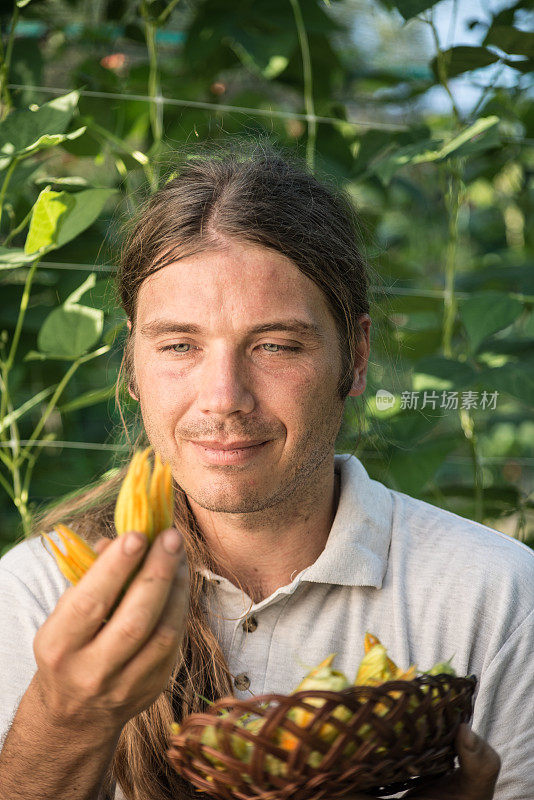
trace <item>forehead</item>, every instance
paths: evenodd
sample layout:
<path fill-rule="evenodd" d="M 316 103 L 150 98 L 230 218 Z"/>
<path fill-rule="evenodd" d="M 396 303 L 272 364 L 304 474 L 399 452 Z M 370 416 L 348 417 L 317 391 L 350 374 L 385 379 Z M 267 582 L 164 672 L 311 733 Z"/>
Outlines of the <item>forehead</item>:
<path fill-rule="evenodd" d="M 199 253 L 172 263 L 145 279 L 138 292 L 136 321 L 141 324 L 166 314 L 188 321 L 193 313 L 196 320 L 202 320 L 207 324 L 214 324 L 218 319 L 224 323 L 240 319 L 248 323 L 257 323 L 276 313 L 276 319 L 282 315 L 304 317 L 308 321 L 328 328 L 334 323 L 323 293 L 315 283 L 301 272 L 291 260 L 280 253 L 261 246 L 238 242 L 229 242 L 223 247 Z"/>

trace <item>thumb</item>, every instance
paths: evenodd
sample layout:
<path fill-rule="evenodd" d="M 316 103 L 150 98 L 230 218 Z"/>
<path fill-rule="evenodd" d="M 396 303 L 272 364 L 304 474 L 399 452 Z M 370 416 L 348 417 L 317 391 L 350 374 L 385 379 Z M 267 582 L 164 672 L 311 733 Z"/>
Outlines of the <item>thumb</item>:
<path fill-rule="evenodd" d="M 500 759 L 495 750 L 472 730 L 470 726 L 464 723 L 460 725 L 456 740 L 456 746 L 460 767 L 458 775 L 458 780 L 462 791 L 461 796 L 468 800 L 491 800 L 500 769 Z"/>

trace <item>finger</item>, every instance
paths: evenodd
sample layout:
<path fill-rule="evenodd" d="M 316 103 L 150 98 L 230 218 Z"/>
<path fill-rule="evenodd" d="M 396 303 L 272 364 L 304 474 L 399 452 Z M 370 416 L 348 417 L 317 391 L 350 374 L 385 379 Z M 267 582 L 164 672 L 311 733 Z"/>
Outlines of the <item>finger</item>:
<path fill-rule="evenodd" d="M 106 663 L 106 671 L 110 674 L 118 670 L 140 650 L 152 633 L 165 607 L 177 569 L 177 564 L 185 557 L 181 535 L 173 529 L 169 529 L 157 537 L 148 553 L 140 571 L 135 577 L 110 620 L 100 631 L 91 645 L 91 651 L 96 664 Z M 177 550 L 169 551 L 168 544 L 172 538 L 179 545 Z"/>
<path fill-rule="evenodd" d="M 158 623 L 142 650 L 127 664 L 122 673 L 122 681 L 125 686 L 133 686 L 139 682 L 139 676 L 150 675 L 154 680 L 154 690 L 160 692 L 166 686 L 173 667 L 179 656 L 185 632 L 189 602 L 189 569 L 185 557 L 178 565 L 170 593 Z"/>
<path fill-rule="evenodd" d="M 500 758 L 494 749 L 484 740 L 480 737 L 466 724 L 461 724 L 456 739 L 456 746 L 458 754 L 460 767 L 458 777 L 461 788 L 466 800 L 491 800 L 500 769 Z"/>
<path fill-rule="evenodd" d="M 106 537 L 99 539 L 93 547 L 93 550 L 99 555 L 111 544 L 112 540 Z"/>
<path fill-rule="evenodd" d="M 120 593 L 127 579 L 138 567 L 145 553 L 148 543 L 147 537 L 138 533 L 129 533 L 117 538 L 107 546 L 78 584 L 70 588 L 62 595 L 54 611 L 40 631 L 40 643 L 42 647 L 50 647 L 57 652 L 59 641 L 63 652 L 74 652 L 88 643 L 99 629 Z M 133 552 L 127 552 L 130 544 L 140 545 L 138 549 Z"/>

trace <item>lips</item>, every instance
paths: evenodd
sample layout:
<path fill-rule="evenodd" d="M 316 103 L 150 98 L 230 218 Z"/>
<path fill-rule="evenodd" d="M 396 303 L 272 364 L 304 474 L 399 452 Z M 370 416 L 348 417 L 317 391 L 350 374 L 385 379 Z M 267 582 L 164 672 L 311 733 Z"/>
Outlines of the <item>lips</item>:
<path fill-rule="evenodd" d="M 236 440 L 236 442 L 226 442 L 224 443 L 212 441 L 207 444 L 200 442 L 191 442 L 197 453 L 201 457 L 199 463 L 213 467 L 222 467 L 232 465 L 238 465 L 253 464 L 257 458 L 261 458 L 263 454 L 267 451 L 271 441 Z"/>
<path fill-rule="evenodd" d="M 267 440 L 238 440 L 234 442 L 226 442 L 226 443 L 214 441 L 193 441 L 192 443 L 205 447 L 211 450 L 230 451 L 249 448 L 263 443 Z"/>

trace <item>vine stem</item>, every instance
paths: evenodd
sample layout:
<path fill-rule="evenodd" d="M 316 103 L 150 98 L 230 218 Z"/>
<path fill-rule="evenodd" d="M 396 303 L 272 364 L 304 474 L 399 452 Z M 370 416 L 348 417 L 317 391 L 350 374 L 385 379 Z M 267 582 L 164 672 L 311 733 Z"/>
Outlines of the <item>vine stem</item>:
<path fill-rule="evenodd" d="M 303 18 L 299 0 L 290 0 L 294 15 L 298 35 L 302 58 L 304 85 L 304 97 L 308 128 L 307 144 L 306 151 L 306 158 L 309 169 L 313 172 L 315 165 L 315 157 L 317 130 L 317 124 L 315 116 L 315 111 L 313 95 L 313 82 L 311 58 L 308 37 Z"/>
<path fill-rule="evenodd" d="M 1 223 L 3 212 L 5 196 L 13 173 L 19 161 L 19 158 L 14 158 L 9 166 L 0 191 L 0 226 Z"/>
<path fill-rule="evenodd" d="M 29 221 L 32 215 L 33 211 L 33 205 L 23 219 L 16 227 L 11 230 L 9 234 L 6 238 L 4 242 L 4 246 L 7 246 L 12 240 L 16 236 L 25 228 Z"/>
<path fill-rule="evenodd" d="M 154 141 L 153 147 L 157 148 L 162 141 L 163 133 L 163 106 L 161 100 L 161 95 L 159 81 L 157 56 L 156 41 L 156 33 L 157 27 L 156 23 L 149 19 L 144 2 L 142 5 L 142 13 L 145 23 L 145 36 L 149 58 L 149 67 L 148 94 L 151 98 L 150 107 L 150 120 L 152 133 Z"/>
<path fill-rule="evenodd" d="M 122 139 L 91 120 L 87 122 L 87 126 L 103 143 L 109 142 L 117 149 L 127 154 L 140 164 L 145 174 L 145 176 L 153 191 L 157 188 L 157 179 L 152 168 L 150 161 L 146 155 L 140 151 L 132 148 Z"/>
<path fill-rule="evenodd" d="M 475 488 L 474 498 L 475 506 L 475 521 L 483 523 L 483 470 L 479 455 L 477 444 L 477 439 L 475 430 L 474 419 L 469 410 L 464 408 L 460 410 L 460 418 L 462 429 L 469 445 L 473 467 Z"/>
<path fill-rule="evenodd" d="M 9 373 L 13 364 L 19 341 L 26 312 L 28 305 L 32 282 L 35 272 L 40 260 L 40 256 L 33 263 L 27 274 L 15 329 L 8 356 L 6 360 L 2 365 L 2 370 L 3 390 L 0 405 L 0 421 L 4 418 L 6 412 L 6 408 L 9 391 L 8 383 L 9 377 Z"/>
<path fill-rule="evenodd" d="M 445 283 L 442 343 L 443 355 L 447 358 L 453 358 L 452 345 L 452 339 L 457 310 L 457 302 L 455 292 L 455 278 L 458 248 L 459 230 L 459 212 L 462 200 L 461 181 L 459 174 L 451 167 L 446 179 L 448 183 L 445 193 L 445 202 L 448 218 L 448 238 L 445 262 Z"/>
<path fill-rule="evenodd" d="M 166 21 L 180 0 L 171 0 L 167 7 L 162 11 L 158 18 L 158 25 L 163 25 Z"/>
<path fill-rule="evenodd" d="M 8 88 L 9 72 L 15 36 L 15 31 L 19 15 L 19 8 L 16 2 L 14 2 L 13 14 L 5 52 L 4 51 L 3 43 L 0 35 L 0 57 L 1 61 L 0 68 L 0 99 L 1 103 L 0 118 L 0 122 L 5 119 L 11 108 L 11 99 Z"/>
<path fill-rule="evenodd" d="M 9 415 L 12 417 L 9 425 L 11 437 L 10 447 L 12 448 L 12 457 L 10 463 L 10 470 L 12 478 L 13 490 L 12 495 L 13 501 L 21 516 L 25 531 L 26 517 L 24 504 L 21 498 L 21 474 L 18 461 L 18 457 L 20 452 L 20 436 L 16 419 L 13 418 L 13 407 L 6 379 L 3 379 L 2 385 L 3 391 L 3 398 Z"/>

